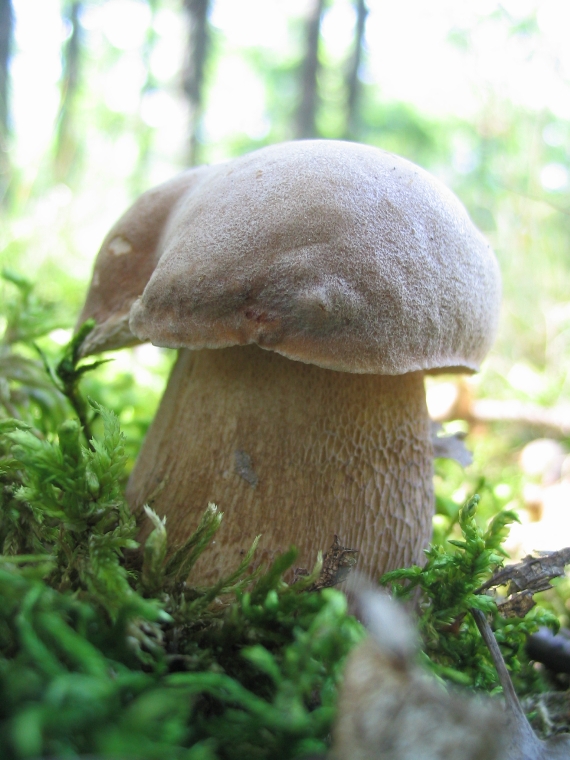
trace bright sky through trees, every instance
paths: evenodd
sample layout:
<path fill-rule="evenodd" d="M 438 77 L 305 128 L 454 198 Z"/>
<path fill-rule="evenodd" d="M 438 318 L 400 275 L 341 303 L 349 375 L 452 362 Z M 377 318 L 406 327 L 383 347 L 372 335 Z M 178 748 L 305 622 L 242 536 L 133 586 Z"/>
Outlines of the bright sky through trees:
<path fill-rule="evenodd" d="M 470 117 L 492 93 L 534 110 L 548 109 L 560 118 L 570 119 L 570 47 L 566 38 L 570 24 L 570 4 L 561 0 L 440 0 L 400 0 L 393 2 L 371 0 L 366 39 L 367 59 L 362 78 L 377 85 L 387 97 L 409 102 L 426 114 Z M 150 20 L 149 5 L 138 0 L 112 0 L 87 7 L 81 21 L 97 45 L 105 40 L 122 52 L 114 67 L 93 84 L 112 111 L 134 112 L 140 109 L 143 120 L 153 127 L 179 125 L 169 130 L 170 140 L 184 140 L 185 106 L 175 85 L 183 57 L 184 30 L 175 3 L 165 3 L 154 22 L 160 38 L 152 54 L 151 71 L 166 87 L 140 100 L 140 88 L 146 74 L 140 52 Z M 277 55 L 286 55 L 291 43 L 286 19 L 302 12 L 307 0 L 216 0 L 211 23 L 224 34 L 225 54 L 217 67 L 205 117 L 205 137 L 213 144 L 221 143 L 229 130 L 240 129 L 256 139 L 269 129 L 262 83 L 241 51 L 245 48 L 264 47 Z M 59 102 L 60 48 L 69 30 L 62 24 L 58 0 L 14 0 L 16 15 L 16 51 L 13 62 L 13 114 L 17 163 L 24 167 L 36 165 L 50 142 Z M 329 55 L 341 58 L 351 44 L 355 10 L 349 0 L 336 0 L 324 18 L 322 32 Z M 569 178 L 561 166 L 543 170 L 542 181 L 548 189 L 562 188 Z M 534 8 L 540 35 L 533 34 L 522 22 Z M 512 23 L 497 23 L 492 16 L 501 6 Z M 223 148 L 214 152 L 215 159 L 223 158 Z M 513 25 L 520 21 L 522 26 L 513 35 Z"/>

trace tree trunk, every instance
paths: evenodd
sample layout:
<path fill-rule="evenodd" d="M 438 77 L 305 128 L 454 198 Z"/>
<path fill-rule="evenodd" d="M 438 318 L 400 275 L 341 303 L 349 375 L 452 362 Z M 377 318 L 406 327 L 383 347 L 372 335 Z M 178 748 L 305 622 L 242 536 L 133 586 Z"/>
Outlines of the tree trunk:
<path fill-rule="evenodd" d="M 210 36 L 208 22 L 208 16 L 210 8 L 210 0 L 184 0 L 184 8 L 187 15 L 188 27 L 188 45 L 186 62 L 183 75 L 183 88 L 188 100 L 190 108 L 190 124 L 188 150 L 188 159 L 191 166 L 197 165 L 200 159 L 200 131 L 204 100 L 204 78 L 205 66 L 210 47 Z"/>
<path fill-rule="evenodd" d="M 62 86 L 55 154 L 55 177 L 60 181 L 68 181 L 70 172 L 76 167 L 77 156 L 79 145 L 75 128 L 75 123 L 77 97 L 80 81 L 80 75 L 82 40 L 83 31 L 80 22 L 80 16 L 83 4 L 81 0 L 74 0 L 65 7 L 65 16 L 71 27 L 71 33 L 63 51 L 63 69 Z"/>
<path fill-rule="evenodd" d="M 149 184 L 147 176 L 153 148 L 155 130 L 140 117 L 136 130 L 136 137 L 138 148 L 138 158 L 136 166 L 129 180 L 130 190 L 133 197 L 137 197 L 147 189 Z M 160 0 L 146 0 L 151 16 L 150 22 L 147 29 L 141 52 L 142 61 L 145 69 L 146 77 L 140 93 L 139 109 L 142 108 L 144 97 L 157 90 L 158 86 L 151 70 L 151 59 L 159 36 L 155 28 L 157 12 L 160 6 Z"/>
<path fill-rule="evenodd" d="M 348 63 L 346 82 L 346 114 L 345 139 L 356 139 L 358 128 L 358 111 L 360 95 L 360 89 L 359 71 L 362 59 L 363 45 L 367 15 L 369 11 L 366 4 L 365 0 L 355 0 L 356 19 L 353 51 Z"/>
<path fill-rule="evenodd" d="M 297 115 L 296 134 L 297 138 L 311 138 L 317 136 L 316 117 L 318 102 L 318 95 L 317 84 L 319 69 L 318 51 L 322 18 L 325 6 L 325 0 L 313 0 L 312 6 L 309 12 L 306 23 L 306 49 L 303 64 L 301 68 L 301 96 Z"/>

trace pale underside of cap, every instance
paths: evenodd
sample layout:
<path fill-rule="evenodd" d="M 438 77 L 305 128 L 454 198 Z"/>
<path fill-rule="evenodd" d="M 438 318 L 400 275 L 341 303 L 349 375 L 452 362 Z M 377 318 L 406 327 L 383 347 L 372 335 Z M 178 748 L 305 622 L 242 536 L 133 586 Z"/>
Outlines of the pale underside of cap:
<path fill-rule="evenodd" d="M 500 300 L 500 276 L 494 254 L 456 197 L 431 175 L 410 162 L 376 148 L 346 142 L 321 140 L 282 143 L 208 169 L 198 186 L 178 201 L 162 236 L 154 270 L 142 294 L 130 309 L 130 330 L 138 339 L 169 347 L 217 348 L 254 343 L 293 359 L 336 370 L 363 373 L 401 374 L 419 370 L 434 372 L 477 370 L 495 336 Z"/>

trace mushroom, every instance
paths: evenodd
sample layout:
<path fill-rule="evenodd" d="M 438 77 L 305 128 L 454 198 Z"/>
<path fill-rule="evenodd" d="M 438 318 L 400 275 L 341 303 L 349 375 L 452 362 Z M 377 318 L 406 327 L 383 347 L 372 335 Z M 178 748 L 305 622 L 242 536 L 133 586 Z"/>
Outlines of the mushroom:
<path fill-rule="evenodd" d="M 359 569 L 374 577 L 388 570 L 419 561 L 430 536 L 433 511 L 433 454 L 423 381 L 424 373 L 475 372 L 493 340 L 499 310 L 500 278 L 494 254 L 455 196 L 433 177 L 410 162 L 376 148 L 347 142 L 314 140 L 277 144 L 220 165 L 194 170 L 142 196 L 112 230 L 100 252 L 82 320 L 95 315 L 100 324 L 88 352 L 141 340 L 181 350 L 128 484 L 127 499 L 135 511 L 147 501 L 166 519 L 170 535 L 181 541 L 189 535 L 208 502 L 215 502 L 225 514 L 223 526 L 193 577 L 209 583 L 234 567 L 256 534 L 262 534 L 258 558 L 272 558 L 292 544 L 299 548 L 298 565 L 308 568 L 337 534 L 344 545 L 359 551 Z M 130 271 L 134 277 L 125 297 L 115 295 Z M 125 253 L 112 253 L 115 240 L 120 240 Z"/>
<path fill-rule="evenodd" d="M 91 317 L 98 322 L 82 345 L 82 354 L 87 355 L 133 345 L 140 342 L 129 330 L 130 308 L 135 300 L 143 291 L 156 266 L 160 253 L 160 237 L 173 208 L 181 197 L 192 192 L 199 184 L 209 167 L 200 167 L 182 173 L 174 178 L 144 193 L 113 227 L 104 240 L 98 255 L 86 301 L 79 319 L 78 326 Z"/>

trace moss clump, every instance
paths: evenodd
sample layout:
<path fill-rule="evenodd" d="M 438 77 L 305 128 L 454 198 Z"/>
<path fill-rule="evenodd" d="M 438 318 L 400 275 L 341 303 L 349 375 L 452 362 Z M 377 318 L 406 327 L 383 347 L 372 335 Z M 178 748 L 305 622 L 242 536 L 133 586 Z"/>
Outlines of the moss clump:
<path fill-rule="evenodd" d="M 85 753 L 146 758 L 290 758 L 325 749 L 333 718 L 337 679 L 343 658 L 362 634 L 359 624 L 347 614 L 344 596 L 333 589 L 307 593 L 319 570 L 290 586 L 281 579 L 296 559 L 294 549 L 279 558 L 265 572 L 247 573 L 254 547 L 234 573 L 210 589 L 191 586 L 191 568 L 220 525 L 222 515 L 211 504 L 197 530 L 184 546 L 170 551 L 164 523 L 148 510 L 155 527 L 141 552 L 135 538 L 137 527 L 123 500 L 120 482 L 125 458 L 122 437 L 114 414 L 95 406 L 104 423 L 104 435 L 87 447 L 80 444 L 80 426 L 71 419 L 61 425 L 56 438 L 46 440 L 26 424 L 5 419 L 0 425 L 0 537 L 3 553 L 0 559 L 0 746 L 5 760 L 51 756 L 75 757 Z"/>
<path fill-rule="evenodd" d="M 419 627 L 428 666 L 443 678 L 480 690 L 491 692 L 499 688 L 499 679 L 489 651 L 483 641 L 470 611 L 474 609 L 481 610 L 490 618 L 494 633 L 508 667 L 522 693 L 541 688 L 536 672 L 532 668 L 523 649 L 529 634 L 536 632 L 542 624 L 556 629 L 559 625 L 557 617 L 537 606 L 523 618 L 501 616 L 494 596 L 487 595 L 482 587 L 503 564 L 506 557 L 502 544 L 508 533 L 508 525 L 518 519 L 514 512 L 502 511 L 482 527 L 476 522 L 476 512 L 480 497 L 476 495 L 466 502 L 459 512 L 458 521 L 462 536 L 461 540 L 448 539 L 444 544 L 433 544 L 426 552 L 427 561 L 423 567 L 414 566 L 385 574 L 381 580 L 397 598 L 408 598 L 414 594 L 419 594 Z"/>

